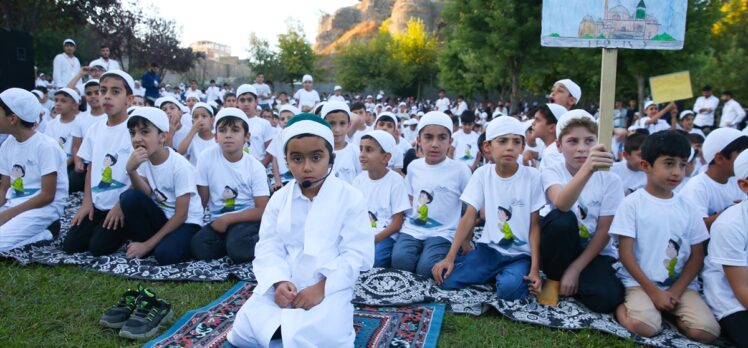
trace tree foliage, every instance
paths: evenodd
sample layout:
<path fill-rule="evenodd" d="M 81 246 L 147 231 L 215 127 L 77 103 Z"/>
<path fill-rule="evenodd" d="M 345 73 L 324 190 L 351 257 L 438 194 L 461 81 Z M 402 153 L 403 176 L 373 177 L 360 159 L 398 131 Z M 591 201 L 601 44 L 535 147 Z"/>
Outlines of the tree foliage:
<path fill-rule="evenodd" d="M 336 68 L 336 80 L 350 90 L 380 89 L 389 91 L 397 95 L 404 95 L 420 96 L 422 90 L 425 85 L 432 82 L 437 69 L 436 63 L 437 41 L 434 35 L 426 31 L 424 23 L 418 19 L 411 18 L 406 25 L 406 30 L 401 33 L 390 34 L 389 29 L 389 22 L 385 21 L 380 27 L 378 32 L 373 38 L 366 40 L 359 40 L 338 49 L 335 58 Z"/>
<path fill-rule="evenodd" d="M 267 80 L 275 81 L 283 79 L 283 70 L 281 67 L 278 55 L 271 47 L 268 40 L 260 38 L 255 33 L 251 33 L 249 39 L 249 56 L 248 65 L 252 72 L 263 72 Z"/>
<path fill-rule="evenodd" d="M 281 80 L 287 82 L 300 81 L 304 74 L 310 74 L 315 75 L 315 64 L 317 56 L 311 45 L 306 39 L 303 30 L 300 25 L 289 23 L 286 33 L 278 35 L 278 47 L 279 51 L 278 58 L 279 63 L 282 68 L 282 73 Z"/>

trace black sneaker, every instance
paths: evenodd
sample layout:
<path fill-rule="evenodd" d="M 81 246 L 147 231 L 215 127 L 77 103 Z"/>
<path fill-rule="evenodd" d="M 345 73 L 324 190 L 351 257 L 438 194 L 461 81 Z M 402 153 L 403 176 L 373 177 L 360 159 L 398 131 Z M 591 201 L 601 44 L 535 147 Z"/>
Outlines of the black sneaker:
<path fill-rule="evenodd" d="M 142 286 L 137 290 L 128 289 L 121 297 L 118 303 L 113 306 L 101 316 L 99 323 L 105 327 L 117 329 L 121 328 L 129 318 L 135 309 L 138 297 L 139 297 L 142 290 Z"/>
<path fill-rule="evenodd" d="M 136 309 L 122 327 L 118 335 L 125 338 L 138 340 L 142 340 L 150 338 L 156 335 L 159 330 L 160 325 L 170 321 L 173 316 L 172 306 L 165 301 L 156 298 L 155 294 L 146 287 L 141 293 L 137 301 Z"/>

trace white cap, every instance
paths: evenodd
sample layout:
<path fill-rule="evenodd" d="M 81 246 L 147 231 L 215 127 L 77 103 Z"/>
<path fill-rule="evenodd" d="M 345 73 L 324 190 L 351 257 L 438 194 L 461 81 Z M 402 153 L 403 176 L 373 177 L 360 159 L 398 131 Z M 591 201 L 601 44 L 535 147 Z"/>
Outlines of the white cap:
<path fill-rule="evenodd" d="M 73 46 L 77 46 L 75 42 L 75 41 L 70 38 L 68 38 L 63 41 L 63 46 L 67 44 L 72 44 Z"/>
<path fill-rule="evenodd" d="M 172 96 L 164 96 L 166 97 L 161 97 L 155 100 L 155 107 L 160 108 L 165 103 L 171 103 L 175 104 L 178 108 L 182 109 L 182 104 L 177 99 Z"/>
<path fill-rule="evenodd" d="M 564 107 L 558 104 L 552 103 L 547 103 L 546 105 L 550 110 L 553 115 L 556 119 L 558 121 L 568 110 Z"/>
<path fill-rule="evenodd" d="M 227 117 L 234 117 L 238 118 L 242 121 L 249 126 L 249 122 L 244 112 L 238 108 L 232 107 L 227 107 L 220 110 L 215 117 L 214 123 L 214 127 L 216 127 L 221 119 Z"/>
<path fill-rule="evenodd" d="M 311 75 L 307 74 L 303 76 L 302 81 L 303 82 L 313 82 L 313 79 Z"/>
<path fill-rule="evenodd" d="M 77 91 L 67 87 L 65 87 L 60 89 L 55 92 L 55 95 L 60 94 L 65 94 L 69 96 L 73 99 L 76 104 L 81 102 L 80 101 L 80 96 Z"/>
<path fill-rule="evenodd" d="M 193 112 L 198 108 L 203 108 L 207 110 L 211 116 L 212 118 L 214 115 L 214 110 L 208 103 L 202 102 L 198 102 L 193 106 L 192 111 Z"/>
<path fill-rule="evenodd" d="M 581 98 L 582 94 L 581 87 L 573 81 L 569 79 L 563 79 L 554 83 L 554 85 L 559 84 L 563 85 L 569 92 L 571 96 L 575 98 L 576 99 L 576 103 L 574 104 L 578 103 Z"/>
<path fill-rule="evenodd" d="M 280 113 L 278 114 L 285 112 L 291 112 L 293 116 L 302 112 L 297 108 L 294 106 L 290 104 L 285 104 L 281 106 L 278 112 Z"/>
<path fill-rule="evenodd" d="M 518 135 L 524 138 L 526 129 L 520 121 L 513 117 L 499 117 L 492 120 L 488 125 L 486 129 L 486 141 L 490 141 L 500 136 L 509 135 Z"/>
<path fill-rule="evenodd" d="M 715 158 L 716 154 L 720 152 L 732 142 L 741 137 L 746 137 L 746 135 L 739 131 L 733 128 L 719 128 L 712 131 L 706 138 L 702 146 L 703 157 L 706 162 L 709 163 Z"/>
<path fill-rule="evenodd" d="M 744 150 L 738 155 L 733 164 L 734 168 L 734 171 L 736 179 L 748 179 L 748 150 Z"/>
<path fill-rule="evenodd" d="M 566 126 L 573 120 L 580 119 L 589 119 L 592 123 L 596 123 L 594 117 L 586 111 L 581 109 L 575 109 L 564 113 L 558 121 L 556 127 L 556 134 L 557 138 L 560 138 L 561 133 Z"/>
<path fill-rule="evenodd" d="M 35 89 L 31 91 L 36 97 L 40 99 L 43 98 L 44 94 L 39 90 Z"/>
<path fill-rule="evenodd" d="M 254 86 L 253 86 L 249 84 L 242 84 L 237 88 L 236 92 L 236 96 L 238 97 L 242 95 L 247 93 L 251 93 L 256 98 L 258 94 Z"/>
<path fill-rule="evenodd" d="M 337 84 L 334 88 L 334 91 L 342 90 L 342 87 L 338 85 Z"/>
<path fill-rule="evenodd" d="M 416 117 L 421 117 L 425 115 L 426 114 L 422 111 L 418 111 L 416 114 Z"/>
<path fill-rule="evenodd" d="M 185 100 L 187 100 L 191 98 L 197 99 L 199 103 L 200 99 L 200 96 L 195 92 L 189 91 L 191 92 L 186 93 L 185 96 Z"/>
<path fill-rule="evenodd" d="M 163 111 L 157 108 L 153 107 L 136 107 L 132 112 L 129 117 L 142 117 L 146 119 L 152 123 L 158 129 L 163 132 L 169 132 L 169 120 L 167 114 Z"/>
<path fill-rule="evenodd" d="M 132 77 L 127 73 L 121 70 L 113 70 L 105 72 L 99 79 L 101 81 L 107 76 L 115 75 L 125 80 L 126 84 L 130 89 L 131 93 L 135 89 L 134 85 L 134 81 Z"/>
<path fill-rule="evenodd" d="M 528 119 L 528 120 L 522 122 L 522 126 L 525 133 L 523 134 L 526 134 L 527 130 L 531 128 L 533 123 L 533 121 L 532 119 Z"/>
<path fill-rule="evenodd" d="M 376 117 L 374 124 L 376 127 L 376 125 L 379 121 L 381 119 L 386 117 L 391 119 L 395 124 L 397 127 L 398 119 L 393 113 L 386 111 L 384 112 L 383 112 Z"/>
<path fill-rule="evenodd" d="M 39 121 L 39 116 L 43 110 L 39 101 L 35 95 L 28 91 L 20 88 L 10 88 L 0 93 L 0 100 L 15 114 L 23 121 L 28 122 L 35 123 Z"/>
<path fill-rule="evenodd" d="M 681 112 L 679 116 L 679 120 L 681 120 L 687 116 L 690 115 L 695 115 L 695 113 L 691 110 L 685 110 Z"/>
<path fill-rule="evenodd" d="M 298 115 L 290 120 L 288 125 L 283 129 L 282 134 L 283 146 L 284 148 L 290 139 L 302 134 L 310 134 L 318 136 L 322 138 L 331 145 L 334 145 L 334 137 L 330 125 L 321 118 L 315 115 L 306 113 L 304 114 Z"/>
<path fill-rule="evenodd" d="M 371 95 L 367 95 L 366 99 L 373 99 L 373 96 Z"/>
<path fill-rule="evenodd" d="M 645 110 L 651 106 L 656 104 L 652 101 L 648 101 L 646 102 L 645 102 L 644 106 L 644 110 Z"/>
<path fill-rule="evenodd" d="M 384 152 L 390 154 L 394 156 L 397 150 L 397 146 L 394 137 L 389 133 L 385 131 L 381 130 L 375 130 L 365 134 L 365 136 L 370 136 L 375 139 Z"/>
<path fill-rule="evenodd" d="M 322 118 L 326 118 L 327 115 L 335 111 L 341 111 L 345 112 L 350 121 L 350 108 L 346 103 L 338 101 L 327 101 L 322 108 L 321 113 Z"/>
<path fill-rule="evenodd" d="M 403 125 L 408 126 L 417 125 L 419 121 L 413 118 L 412 118 L 405 121 L 404 121 Z"/>
<path fill-rule="evenodd" d="M 492 113 L 492 117 L 495 118 L 500 116 L 504 116 L 502 112 L 497 109 Z"/>
<path fill-rule="evenodd" d="M 451 118 L 443 112 L 437 111 L 432 111 L 425 114 L 420 120 L 416 131 L 419 135 L 423 128 L 429 125 L 436 125 L 444 127 L 449 131 L 451 137 L 453 129 L 453 124 Z"/>
<path fill-rule="evenodd" d="M 102 60 L 100 59 L 95 59 L 89 63 L 89 68 L 97 67 L 103 69 L 101 70 L 107 71 L 106 66 Z"/>
<path fill-rule="evenodd" d="M 406 106 L 408 105 L 404 102 L 400 102 L 398 105 L 398 107 L 405 106 Z"/>
<path fill-rule="evenodd" d="M 100 85 L 100 83 L 98 79 L 90 79 L 92 80 L 88 80 L 84 85 L 84 89 L 91 85 L 95 84 L 96 85 Z"/>

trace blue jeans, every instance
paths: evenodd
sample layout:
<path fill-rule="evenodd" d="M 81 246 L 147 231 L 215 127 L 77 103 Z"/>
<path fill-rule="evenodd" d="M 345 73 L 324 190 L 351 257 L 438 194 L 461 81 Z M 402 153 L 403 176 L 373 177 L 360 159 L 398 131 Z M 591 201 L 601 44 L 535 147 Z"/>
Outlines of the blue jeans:
<path fill-rule="evenodd" d="M 451 246 L 451 242 L 445 238 L 439 237 L 431 237 L 424 240 L 417 239 L 406 233 L 400 233 L 393 247 L 392 254 L 392 268 L 401 269 L 407 271 L 414 272 L 420 275 L 428 277 L 432 276 L 431 270 L 435 264 L 443 259 L 447 254 Z"/>
<path fill-rule="evenodd" d="M 503 254 L 484 243 L 477 243 L 476 248 L 466 255 L 458 257 L 452 272 L 442 283 L 441 287 L 448 290 L 461 289 L 474 284 L 484 284 L 494 279 L 498 298 L 511 301 L 525 298 L 529 295 L 528 284 L 523 278 L 530 272 L 531 258 L 527 255 L 507 255 Z"/>
<path fill-rule="evenodd" d="M 379 268 L 387 268 L 391 267 L 392 251 L 395 244 L 395 239 L 389 237 L 375 244 L 375 256 L 374 267 Z"/>

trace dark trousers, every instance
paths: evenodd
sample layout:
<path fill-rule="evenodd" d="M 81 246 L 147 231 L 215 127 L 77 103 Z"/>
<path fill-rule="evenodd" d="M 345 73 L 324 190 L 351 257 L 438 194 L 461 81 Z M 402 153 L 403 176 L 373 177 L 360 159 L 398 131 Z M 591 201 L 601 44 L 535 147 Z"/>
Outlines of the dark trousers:
<path fill-rule="evenodd" d="M 109 211 L 103 211 L 94 208 L 93 218 L 91 221 L 85 216 L 78 226 L 71 226 L 63 242 L 63 251 L 67 253 L 73 253 L 89 251 L 95 256 L 108 255 L 118 250 L 125 241 L 124 236 L 124 229 L 121 227 L 115 230 L 107 229 L 103 227 L 104 220 Z"/>
<path fill-rule="evenodd" d="M 191 253 L 194 258 L 200 260 L 208 260 L 220 258 L 227 255 L 236 263 L 248 262 L 253 260 L 255 255 L 255 246 L 259 239 L 260 222 L 243 222 L 228 226 L 227 230 L 223 233 L 216 232 L 210 224 L 205 225 L 200 231 L 196 233 L 191 242 Z"/>
<path fill-rule="evenodd" d="M 543 220 L 541 224 L 541 266 L 548 279 L 560 281 L 569 265 L 585 250 L 581 247 L 577 218 L 573 212 L 563 212 L 554 209 Z M 577 293 L 574 297 L 581 302 L 591 310 L 601 313 L 611 313 L 623 302 L 625 293 L 623 285 L 616 275 L 612 265 L 617 260 L 608 256 L 598 255 L 580 273 Z"/>
<path fill-rule="evenodd" d="M 86 173 L 87 168 L 81 173 L 75 172 L 74 165 L 70 165 L 67 172 L 68 176 L 69 186 L 69 193 L 81 192 L 84 190 Z"/>
<path fill-rule="evenodd" d="M 127 223 L 122 236 L 111 237 L 121 241 L 120 246 L 126 239 L 138 242 L 145 242 L 158 232 L 168 221 L 164 213 L 151 198 L 141 191 L 136 189 L 130 189 L 120 194 L 120 205 Z M 196 224 L 184 223 L 164 236 L 151 252 L 159 264 L 171 264 L 190 260 L 190 243 L 193 236 L 201 227 Z"/>
<path fill-rule="evenodd" d="M 724 317 L 719 321 L 723 335 L 730 339 L 738 348 L 748 348 L 748 325 L 748 310 L 743 310 Z"/>

